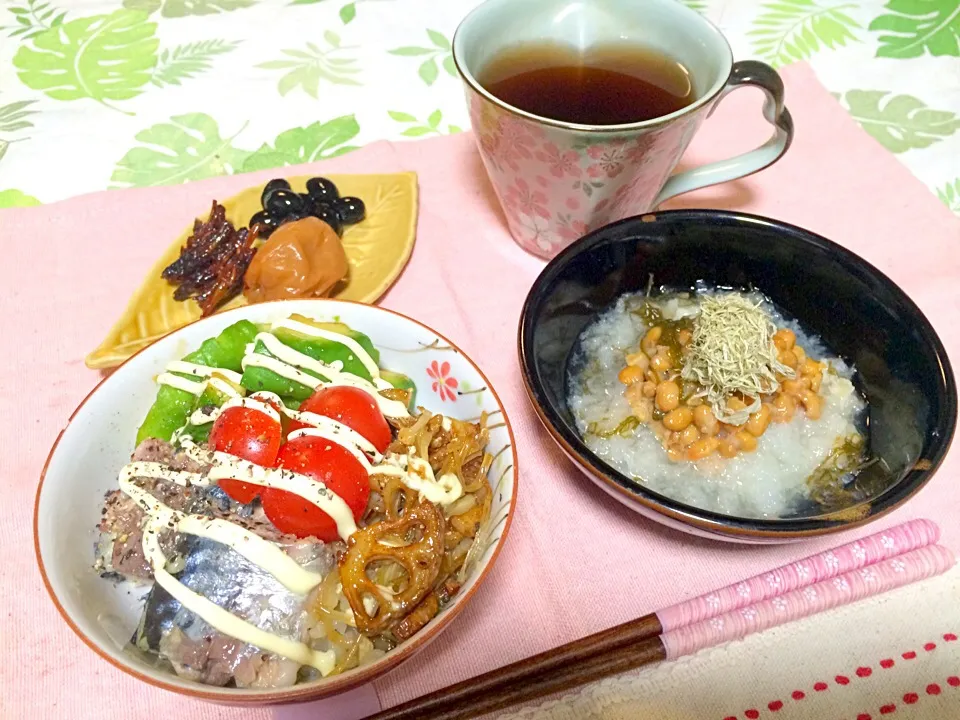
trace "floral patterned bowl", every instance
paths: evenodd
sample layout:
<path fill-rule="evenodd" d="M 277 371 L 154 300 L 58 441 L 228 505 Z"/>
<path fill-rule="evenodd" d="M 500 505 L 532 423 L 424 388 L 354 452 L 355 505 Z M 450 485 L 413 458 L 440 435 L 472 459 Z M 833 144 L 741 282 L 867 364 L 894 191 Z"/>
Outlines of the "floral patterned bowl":
<path fill-rule="evenodd" d="M 34 539 L 38 563 L 48 592 L 66 622 L 90 648 L 114 666 L 147 683 L 188 696 L 229 704 L 260 705 L 311 700 L 332 695 L 372 680 L 412 656 L 440 633 L 462 611 L 492 568 L 506 538 L 515 508 L 517 455 L 510 423 L 497 395 L 477 366 L 446 338 L 414 320 L 382 308 L 335 300 L 288 300 L 240 307 L 194 322 L 166 336 L 134 355 L 102 382 L 81 403 L 54 444 L 40 479 L 34 514 Z M 283 689 L 261 690 L 212 687 L 185 680 L 166 670 L 153 667 L 125 650 L 137 625 L 146 588 L 106 582 L 93 570 L 93 546 L 104 492 L 116 487 L 118 470 L 130 459 L 136 430 L 157 393 L 154 378 L 170 362 L 242 318 L 261 324 L 287 317 L 294 312 L 325 322 L 337 320 L 369 335 L 381 353 L 382 366 L 411 376 L 417 387 L 417 405 L 466 421 L 485 412 L 491 417 L 489 451 L 496 456 L 488 477 L 494 490 L 490 519 L 481 532 L 486 534 L 486 548 L 456 599 L 421 631 L 372 664 L 314 682 Z"/>

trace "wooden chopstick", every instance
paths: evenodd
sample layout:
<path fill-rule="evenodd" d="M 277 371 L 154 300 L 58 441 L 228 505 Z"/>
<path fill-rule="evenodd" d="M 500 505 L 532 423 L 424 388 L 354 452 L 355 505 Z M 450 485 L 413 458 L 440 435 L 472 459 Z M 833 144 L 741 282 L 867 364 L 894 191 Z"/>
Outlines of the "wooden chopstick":
<path fill-rule="evenodd" d="M 665 659 L 666 653 L 658 634 L 649 635 L 652 615 L 644 617 L 524 659 L 425 696 L 415 701 L 397 707 L 374 716 L 378 720 L 410 720 L 429 717 L 433 720 L 472 716 L 504 708 L 533 697 L 537 697 L 569 687 L 574 687 L 611 674 L 628 670 Z M 463 707 L 470 707 L 472 715 L 463 715 Z"/>
<path fill-rule="evenodd" d="M 814 591 L 795 590 L 750 606 L 750 613 L 733 610 L 719 616 L 721 622 L 702 621 L 650 638 L 641 636 L 652 628 L 648 616 L 570 643 L 448 687 L 371 716 L 366 720 L 462 720 L 577 687 L 602 678 L 693 652 L 786 622 L 820 612 L 942 573 L 954 564 L 953 554 L 939 546 L 928 546 L 834 577 L 809 586 Z"/>
<path fill-rule="evenodd" d="M 597 649 L 597 653 L 576 663 L 558 666 L 549 662 L 555 651 L 546 652 L 451 686 L 372 716 L 366 720 L 456 720 L 485 714 L 557 692 L 572 689 L 605 677 L 625 672 L 666 659 L 666 651 L 659 637 L 644 639 L 632 645 L 620 645 L 609 650 Z M 556 649 L 562 651 L 595 638 L 591 636 Z"/>
<path fill-rule="evenodd" d="M 818 582 L 936 542 L 940 533 L 938 526 L 928 520 L 919 519 L 899 525 L 827 551 L 815 554 L 724 588 L 608 629 L 542 654 L 531 657 L 445 689 L 451 699 L 443 701 L 453 703 L 455 698 L 505 692 L 502 688 L 526 682 L 532 673 L 545 676 L 552 674 L 558 678 L 566 677 L 565 668 L 579 668 L 583 672 L 584 663 L 621 647 L 638 645 L 646 640 L 656 639 L 662 632 L 676 630 L 696 620 L 704 620 L 750 603 L 745 598 L 755 601 L 811 585 Z M 636 664 L 611 672 L 621 672 L 646 664 L 638 660 Z M 487 712 L 511 705 L 512 701 L 500 706 L 482 711 Z M 797 572 L 801 565 L 809 567 L 808 573 Z M 740 589 L 744 586 L 752 588 L 746 596 Z M 769 582 L 771 575 L 778 580 L 774 585 Z M 440 713 L 437 718 L 448 717 Z"/>

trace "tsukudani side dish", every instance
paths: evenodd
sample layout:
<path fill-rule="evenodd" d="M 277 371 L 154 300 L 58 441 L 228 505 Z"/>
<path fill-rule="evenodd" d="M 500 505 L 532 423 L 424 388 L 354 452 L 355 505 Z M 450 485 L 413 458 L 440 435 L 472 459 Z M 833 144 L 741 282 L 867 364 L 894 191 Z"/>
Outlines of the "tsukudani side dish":
<path fill-rule="evenodd" d="M 151 268 L 122 315 L 99 347 L 85 358 L 90 368 L 112 368 L 161 336 L 203 316 L 252 303 L 299 297 L 324 297 L 370 303 L 375 302 L 399 276 L 411 255 L 417 223 L 417 181 L 414 172 L 379 175 L 342 175 L 276 178 L 227 198 L 210 202 L 208 213 L 195 218 L 189 229 L 173 242 Z"/>

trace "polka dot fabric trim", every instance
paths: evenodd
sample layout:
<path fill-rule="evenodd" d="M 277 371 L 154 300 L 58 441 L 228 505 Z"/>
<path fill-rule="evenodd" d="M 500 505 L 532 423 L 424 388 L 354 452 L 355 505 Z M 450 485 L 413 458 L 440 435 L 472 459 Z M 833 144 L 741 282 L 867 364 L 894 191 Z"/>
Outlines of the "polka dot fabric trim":
<path fill-rule="evenodd" d="M 888 702 L 871 711 L 861 712 L 855 716 L 855 720 L 872 720 L 897 713 L 899 704 L 910 706 L 921 702 L 924 696 L 936 697 L 941 695 L 945 687 L 949 689 L 960 689 L 960 676 L 951 675 L 928 684 L 915 692 L 907 692 L 895 701 Z M 850 674 L 837 674 L 831 682 L 819 681 L 812 684 L 813 693 L 824 693 L 834 688 L 841 689 L 851 685 L 852 679 L 869 679 L 874 673 L 874 668 L 867 665 L 860 665 Z M 765 712 L 769 714 L 779 713 L 785 706 L 785 701 L 778 699 L 767 702 L 761 709 L 760 705 L 746 709 L 739 715 L 728 715 L 721 720 L 739 720 L 744 717 L 748 720 L 758 720 Z M 881 671 L 896 669 L 897 663 L 893 658 L 881 658 L 876 664 Z M 796 689 L 789 693 L 789 697 L 794 703 L 803 701 L 808 697 L 804 689 Z M 918 650 L 908 650 L 901 653 L 900 657 L 907 662 L 918 659 Z M 938 648 L 937 641 L 922 644 L 922 653 L 932 653 Z M 947 643 L 957 642 L 957 633 L 949 632 L 942 635 L 942 642 Z M 960 694 L 956 700 L 960 708 Z"/>
<path fill-rule="evenodd" d="M 502 714 L 496 720 L 628 720 L 666 718 L 702 720 L 864 720 L 960 720 L 960 594 L 960 566 L 943 575 L 852 604 L 789 623 L 653 667 L 603 680 L 575 691 Z M 960 548 L 960 540 L 946 538 L 945 546 Z"/>

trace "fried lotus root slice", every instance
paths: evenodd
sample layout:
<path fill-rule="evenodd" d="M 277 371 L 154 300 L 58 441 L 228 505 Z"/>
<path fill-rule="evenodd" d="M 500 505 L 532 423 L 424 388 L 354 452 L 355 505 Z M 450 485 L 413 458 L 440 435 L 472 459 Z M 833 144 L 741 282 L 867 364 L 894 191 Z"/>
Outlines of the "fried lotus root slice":
<path fill-rule="evenodd" d="M 440 600 L 436 591 L 431 591 L 424 600 L 396 625 L 393 632 L 395 637 L 401 642 L 411 637 L 418 632 L 438 614 L 440 607 Z"/>
<path fill-rule="evenodd" d="M 427 502 L 408 507 L 401 518 L 391 521 L 381 521 L 355 532 L 348 541 L 348 549 L 341 562 L 340 572 L 343 591 L 353 611 L 358 631 L 368 635 L 381 633 L 390 628 L 395 621 L 407 615 L 432 589 L 437 579 L 444 553 L 445 524 L 443 514 L 436 506 Z M 399 564 L 407 573 L 407 586 L 395 594 L 387 593 L 367 576 L 367 566 L 377 561 L 389 561 Z M 418 539 L 408 545 L 394 546 L 391 538 L 407 538 L 416 530 L 420 530 Z M 376 607 L 368 607 L 364 601 L 367 597 L 376 601 Z"/>
<path fill-rule="evenodd" d="M 401 518 L 406 510 L 415 506 L 418 502 L 418 493 L 404 484 L 400 478 L 390 475 L 382 487 L 382 494 L 387 520 L 395 521 Z"/>

